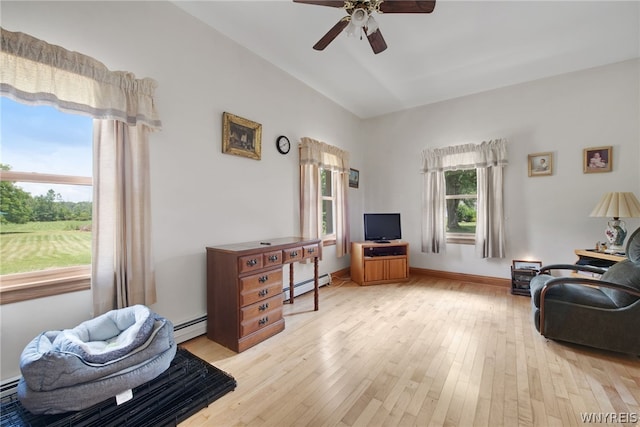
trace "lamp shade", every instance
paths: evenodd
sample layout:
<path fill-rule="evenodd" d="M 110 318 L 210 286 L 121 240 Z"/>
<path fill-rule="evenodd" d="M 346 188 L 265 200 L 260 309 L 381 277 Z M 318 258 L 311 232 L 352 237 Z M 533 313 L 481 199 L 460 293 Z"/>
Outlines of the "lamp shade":
<path fill-rule="evenodd" d="M 640 202 L 632 192 L 609 192 L 604 195 L 591 213 L 589 217 L 602 217 L 625 218 L 631 218 L 640 217 Z"/>

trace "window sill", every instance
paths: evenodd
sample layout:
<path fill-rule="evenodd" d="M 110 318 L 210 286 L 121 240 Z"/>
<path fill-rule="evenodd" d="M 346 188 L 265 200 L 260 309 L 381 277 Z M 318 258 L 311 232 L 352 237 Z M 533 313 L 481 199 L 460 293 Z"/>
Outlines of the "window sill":
<path fill-rule="evenodd" d="M 462 233 L 446 233 L 446 243 L 457 244 L 475 245 L 475 235 L 466 234 Z"/>
<path fill-rule="evenodd" d="M 91 266 L 76 266 L 35 272 L 10 274 L 1 276 L 2 281 L 0 285 L 0 305 L 12 303 L 50 296 L 90 289 L 91 279 Z"/>

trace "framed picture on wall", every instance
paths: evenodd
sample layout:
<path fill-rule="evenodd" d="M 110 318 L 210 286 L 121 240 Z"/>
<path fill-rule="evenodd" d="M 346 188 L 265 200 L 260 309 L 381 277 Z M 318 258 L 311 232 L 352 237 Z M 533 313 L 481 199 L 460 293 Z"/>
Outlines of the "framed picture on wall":
<path fill-rule="evenodd" d="M 354 188 L 358 188 L 359 186 L 359 170 L 354 169 L 350 169 L 349 176 L 349 187 Z"/>
<path fill-rule="evenodd" d="M 553 171 L 553 153 L 549 152 L 542 153 L 528 154 L 528 177 L 543 176 L 552 175 Z"/>
<path fill-rule="evenodd" d="M 605 146 L 601 147 L 597 147 L 587 148 L 583 150 L 583 169 L 584 173 L 591 173 L 610 172 L 612 169 L 612 146 Z"/>
<path fill-rule="evenodd" d="M 223 112 L 223 138 L 222 149 L 223 153 L 241 156 L 259 160 L 261 159 L 261 137 L 262 125 L 230 113 Z"/>

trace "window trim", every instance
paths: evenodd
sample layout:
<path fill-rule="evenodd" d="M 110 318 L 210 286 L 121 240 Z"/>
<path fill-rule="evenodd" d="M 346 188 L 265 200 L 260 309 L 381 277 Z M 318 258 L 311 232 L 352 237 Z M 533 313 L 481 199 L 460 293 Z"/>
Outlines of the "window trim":
<path fill-rule="evenodd" d="M 0 181 L 23 182 L 29 182 L 51 184 L 84 185 L 91 186 L 93 185 L 93 181 L 92 177 L 66 175 L 46 174 L 44 173 L 11 171 L 0 171 Z"/>
<path fill-rule="evenodd" d="M 2 280 L 0 284 L 0 305 L 28 300 L 65 293 L 91 289 L 91 265 L 84 265 L 82 266 L 64 267 L 60 268 L 21 273 L 8 274 L 0 276 Z"/>

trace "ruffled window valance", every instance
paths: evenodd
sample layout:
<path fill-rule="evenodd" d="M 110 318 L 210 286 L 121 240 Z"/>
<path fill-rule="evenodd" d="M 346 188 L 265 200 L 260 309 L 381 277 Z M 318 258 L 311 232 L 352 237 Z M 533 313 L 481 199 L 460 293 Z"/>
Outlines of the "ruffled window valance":
<path fill-rule="evenodd" d="M 154 103 L 155 81 L 149 78 L 137 79 L 132 73 L 120 71 L 111 71 L 102 63 L 88 56 L 49 44 L 24 33 L 8 31 L 0 28 L 1 41 L 0 64 L 0 94 L 29 104 L 52 105 L 64 111 L 83 113 L 98 119 L 108 119 L 120 121 L 130 125 L 143 124 L 152 129 L 161 129 L 161 123 Z"/>
<path fill-rule="evenodd" d="M 486 141 L 479 144 L 468 144 L 432 149 L 425 149 L 423 152 L 423 161 L 422 172 L 425 173 L 429 172 L 468 169 L 484 168 L 494 166 L 505 166 L 507 163 L 507 141 L 504 139 L 495 139 L 497 140 Z"/>
<path fill-rule="evenodd" d="M 302 137 L 300 147 L 300 165 L 314 165 L 320 168 L 338 171 L 345 173 L 349 173 L 349 153 L 336 147 L 307 137 Z"/>

